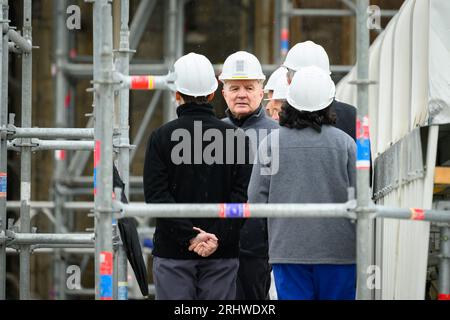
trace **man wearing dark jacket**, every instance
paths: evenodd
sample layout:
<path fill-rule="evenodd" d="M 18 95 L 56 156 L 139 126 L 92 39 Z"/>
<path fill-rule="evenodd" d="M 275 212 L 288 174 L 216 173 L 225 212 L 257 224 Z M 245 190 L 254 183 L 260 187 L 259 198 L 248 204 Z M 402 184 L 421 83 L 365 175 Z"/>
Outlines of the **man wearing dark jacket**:
<path fill-rule="evenodd" d="M 177 101 L 180 105 L 177 109 L 178 118 L 164 125 L 152 133 L 147 148 L 144 167 L 144 182 L 145 202 L 150 203 L 242 203 L 247 201 L 247 189 L 251 168 L 248 159 L 248 141 L 239 137 L 239 132 L 232 126 L 217 119 L 209 102 L 213 97 L 217 84 L 212 65 L 206 57 L 191 53 L 180 58 L 175 64 Z M 239 235 L 243 219 L 200 218 L 190 219 L 159 218 L 156 222 L 156 228 L 154 236 L 154 251 L 153 274 L 157 299 L 186 299 L 190 300 L 219 299 L 234 299 L 236 292 L 236 279 L 238 267 L 239 243 Z M 228 156 L 230 142 L 234 149 L 234 158 L 230 161 L 218 158 Z M 215 144 L 215 152 L 211 152 L 212 136 L 218 141 L 223 138 L 222 143 Z M 240 151 L 244 153 L 246 162 L 238 161 Z"/>
<path fill-rule="evenodd" d="M 258 59 L 250 53 L 241 51 L 231 55 L 225 60 L 222 72 L 219 78 L 224 84 L 222 93 L 228 107 L 226 111 L 227 118 L 223 121 L 236 126 L 244 130 L 251 140 L 252 154 L 256 154 L 258 145 L 272 130 L 279 127 L 277 122 L 267 117 L 261 103 L 264 94 L 263 87 L 264 75 Z M 268 249 L 267 218 L 252 218 L 247 221 L 241 230 L 239 268 L 237 287 L 237 299 L 244 300 L 263 300 L 268 299 L 271 280 L 271 268 L 268 261 Z"/>

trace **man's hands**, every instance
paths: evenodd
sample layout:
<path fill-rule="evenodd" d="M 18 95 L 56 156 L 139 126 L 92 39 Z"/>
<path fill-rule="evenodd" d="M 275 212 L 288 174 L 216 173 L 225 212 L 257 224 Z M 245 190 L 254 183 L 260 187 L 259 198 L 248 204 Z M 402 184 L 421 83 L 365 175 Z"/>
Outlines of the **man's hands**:
<path fill-rule="evenodd" d="M 214 234 L 208 233 L 197 227 L 193 227 L 193 229 L 199 232 L 196 237 L 190 240 L 189 251 L 194 251 L 199 255 L 203 257 L 207 257 L 216 251 L 218 247 L 218 239 Z"/>

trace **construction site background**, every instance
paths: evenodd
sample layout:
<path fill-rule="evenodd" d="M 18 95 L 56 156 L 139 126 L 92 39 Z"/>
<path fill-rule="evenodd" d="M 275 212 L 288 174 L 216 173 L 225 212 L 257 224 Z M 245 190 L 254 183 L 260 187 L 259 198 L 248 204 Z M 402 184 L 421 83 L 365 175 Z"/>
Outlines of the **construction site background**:
<path fill-rule="evenodd" d="M 198 0 L 187 2 L 185 8 L 184 39 L 184 53 L 194 52 L 206 55 L 215 64 L 221 64 L 230 53 L 240 50 L 246 50 L 255 54 L 263 64 L 275 64 L 274 51 L 274 0 Z M 54 127 L 54 79 L 52 75 L 55 59 L 53 7 L 56 0 L 35 0 L 32 7 L 33 44 L 40 47 L 33 51 L 33 90 L 32 94 L 33 114 L 32 124 L 36 127 Z M 328 53 L 332 65 L 355 65 L 355 17 L 293 17 L 290 21 L 290 45 L 310 39 L 322 45 Z M 131 63 L 159 63 L 165 59 L 164 53 L 165 11 L 164 1 L 158 1 Z M 68 1 L 81 8 L 81 29 L 68 31 L 69 51 L 68 61 L 75 63 L 92 63 L 92 5 L 83 1 Z M 87 119 L 85 115 L 92 112 L 92 94 L 85 90 L 91 86 L 89 77 L 80 79 L 70 78 L 70 94 L 65 98 L 68 117 L 67 128 L 82 128 L 86 126 Z M 40 152 L 33 154 L 32 166 L 31 199 L 37 201 L 52 200 L 52 180 L 54 168 L 54 152 Z M 31 259 L 31 284 L 32 298 L 51 299 L 52 281 L 52 255 L 33 255 Z M 135 136 L 150 100 L 157 91 L 130 92 L 130 138 Z M 16 119 L 20 119 L 21 93 L 20 89 L 21 59 L 13 55 L 10 64 L 9 93 L 9 113 L 16 113 Z M 130 168 L 130 176 L 142 176 L 145 142 L 151 131 L 164 123 L 161 99 Z M 8 200 L 20 200 L 20 155 L 13 152 L 8 152 Z M 18 298 L 18 274 L 19 256 L 8 256 L 7 272 L 14 275 L 7 280 L 7 298 Z M 297 0 L 292 2 L 295 8 L 346 8 L 339 0 Z M 10 1 L 10 15 L 11 25 L 22 26 L 22 1 Z M 93 219 L 75 213 L 72 232 L 81 232 L 93 227 Z M 372 0 L 370 4 L 377 5 L 384 10 L 399 9 L 404 0 Z M 82 287 L 94 288 L 94 268 L 92 258 L 82 278 Z M 37 217 L 33 221 L 39 232 L 53 232 L 46 218 Z M 221 95 L 217 94 L 213 102 L 219 117 L 224 116 L 225 104 Z M 73 201 L 92 201 L 93 195 L 75 195 Z M 140 1 L 130 0 L 130 22 Z M 131 201 L 143 201 L 143 193 L 131 193 Z M 92 176 L 92 158 L 85 169 L 84 176 Z M 336 71 L 332 76 L 337 83 L 346 73 Z M 388 16 L 381 20 L 381 27 L 385 26 L 389 20 Z M 377 31 L 371 31 L 372 41 L 377 35 Z M 10 211 L 7 217 L 18 218 Z M 116 16 L 121 14 L 114 6 Z M 117 49 L 117 35 L 115 45 Z"/>

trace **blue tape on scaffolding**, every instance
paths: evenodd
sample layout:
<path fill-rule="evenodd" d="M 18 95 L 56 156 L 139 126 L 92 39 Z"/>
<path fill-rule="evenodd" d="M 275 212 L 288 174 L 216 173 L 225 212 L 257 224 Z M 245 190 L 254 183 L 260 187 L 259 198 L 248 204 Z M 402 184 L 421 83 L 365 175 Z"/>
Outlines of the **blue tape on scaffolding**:
<path fill-rule="evenodd" d="M 6 198 L 7 188 L 7 177 L 6 173 L 0 173 L 0 197 L 5 198 Z"/>
<path fill-rule="evenodd" d="M 112 299 L 113 289 L 113 279 L 112 275 L 100 275 L 100 299 Z"/>
<path fill-rule="evenodd" d="M 248 206 L 244 203 L 224 203 L 223 206 L 219 215 L 224 218 L 241 218 L 248 217 L 250 214 L 248 208 Z"/>
<path fill-rule="evenodd" d="M 120 284 L 118 287 L 118 300 L 128 300 L 128 287 L 125 285 L 121 286 Z"/>
<path fill-rule="evenodd" d="M 93 181 L 94 179 L 93 183 L 94 193 L 95 195 L 96 188 L 97 174 L 97 170 L 95 167 L 93 170 Z"/>
<path fill-rule="evenodd" d="M 366 139 L 362 138 L 364 139 L 357 139 L 357 169 L 369 169 L 370 167 L 370 139 Z"/>

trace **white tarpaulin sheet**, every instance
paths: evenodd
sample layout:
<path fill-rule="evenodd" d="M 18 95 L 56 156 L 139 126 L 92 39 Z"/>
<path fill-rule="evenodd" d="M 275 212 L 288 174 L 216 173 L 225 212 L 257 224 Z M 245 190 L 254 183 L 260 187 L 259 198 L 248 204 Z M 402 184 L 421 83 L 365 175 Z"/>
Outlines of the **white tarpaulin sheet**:
<path fill-rule="evenodd" d="M 373 43 L 370 50 L 369 79 L 377 82 L 369 87 L 369 114 L 372 158 L 375 159 L 401 140 L 406 138 L 415 128 L 436 124 L 450 123 L 450 0 L 406 0 L 396 17 L 392 18 L 386 29 Z M 426 266 L 428 254 L 429 224 L 387 219 L 377 221 L 376 264 L 381 267 L 382 277 L 382 287 L 377 296 L 382 299 L 423 299 L 425 294 Z M 430 127 L 426 159 L 426 174 L 398 186 L 378 199 L 378 203 L 389 206 L 431 208 L 435 159 L 436 157 L 437 127 Z M 356 79 L 356 67 L 337 86 L 337 99 L 357 106 L 357 87 L 349 82 Z M 407 157 L 421 157 L 423 151 L 414 149 L 406 154 Z M 387 168 L 376 168 L 374 170 L 383 170 Z"/>
<path fill-rule="evenodd" d="M 375 40 L 370 50 L 369 78 L 378 83 L 370 86 L 369 97 L 369 115 L 371 127 L 371 133 L 372 153 L 373 157 L 383 152 L 393 144 L 403 138 L 416 127 L 434 124 L 450 123 L 450 0 L 406 0 L 397 16 L 393 17 L 383 33 Z M 357 88 L 350 81 L 355 80 L 356 67 L 338 84 L 336 96 L 338 100 L 357 106 Z"/>

